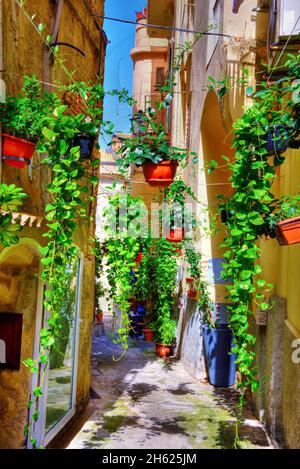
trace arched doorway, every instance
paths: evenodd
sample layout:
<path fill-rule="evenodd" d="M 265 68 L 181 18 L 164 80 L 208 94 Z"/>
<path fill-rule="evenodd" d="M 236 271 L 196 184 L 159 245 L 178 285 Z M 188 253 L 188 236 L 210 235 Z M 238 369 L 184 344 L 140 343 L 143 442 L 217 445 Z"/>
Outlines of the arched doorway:
<path fill-rule="evenodd" d="M 30 392 L 31 378 L 29 370 L 22 364 L 22 360 L 33 356 L 36 324 L 36 312 L 38 308 L 38 300 L 41 293 L 38 276 L 39 272 L 39 260 L 38 243 L 31 238 L 22 238 L 18 244 L 4 249 L 0 252 L 0 313 L 3 325 L 8 317 L 21 316 L 22 320 L 22 331 L 20 339 L 21 345 L 19 361 L 20 365 L 17 369 L 10 369 L 4 364 L 1 370 L 0 389 L 0 406 L 1 411 L 0 448 L 18 448 L 24 441 L 23 429 L 27 419 L 27 404 Z M 15 335 L 9 335 L 4 339 L 8 342 L 15 340 Z"/>

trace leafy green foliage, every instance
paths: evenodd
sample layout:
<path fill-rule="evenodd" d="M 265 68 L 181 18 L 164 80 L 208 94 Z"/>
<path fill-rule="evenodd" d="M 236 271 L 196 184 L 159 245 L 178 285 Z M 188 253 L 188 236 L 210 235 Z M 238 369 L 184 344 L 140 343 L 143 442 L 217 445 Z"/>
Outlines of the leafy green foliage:
<path fill-rule="evenodd" d="M 220 197 L 220 209 L 227 212 L 226 233 L 223 245 L 225 262 L 222 276 L 231 282 L 227 285 L 230 302 L 230 326 L 234 334 L 235 344 L 234 351 L 237 355 L 237 362 L 242 378 L 238 385 L 241 390 L 240 412 L 242 412 L 245 388 L 250 387 L 254 392 L 258 387 L 257 372 L 253 347 L 256 337 L 249 332 L 249 322 L 252 311 L 252 299 L 263 311 L 272 307 L 265 299 L 265 293 L 271 290 L 272 286 L 259 277 L 262 271 L 259 261 L 262 251 L 257 245 L 257 241 L 262 235 L 274 233 L 274 228 L 278 220 L 288 216 L 299 214 L 299 195 L 283 197 L 277 200 L 272 192 L 273 181 L 276 177 L 276 168 L 286 160 L 277 152 L 276 141 L 289 142 L 298 138 L 300 126 L 299 121 L 299 100 L 291 99 L 292 93 L 299 93 L 300 85 L 298 80 L 300 73 L 299 61 L 300 56 L 290 56 L 287 66 L 289 67 L 288 75 L 274 83 L 261 83 L 260 89 L 253 95 L 254 103 L 234 125 L 235 135 L 233 146 L 236 150 L 235 160 L 227 165 L 232 173 L 230 180 L 235 192 L 231 198 Z M 274 144 L 273 158 L 267 147 L 270 131 Z"/>
<path fill-rule="evenodd" d="M 23 199 L 27 197 L 25 193 L 21 189 L 16 187 L 14 184 L 8 185 L 4 184 L 0 184 L 0 242 L 6 247 L 19 242 L 18 232 L 20 232 L 22 228 L 19 223 L 12 224 L 12 213 L 10 212 L 15 212 L 19 209 L 23 202 Z"/>
<path fill-rule="evenodd" d="M 46 126 L 49 117 L 59 103 L 59 99 L 54 93 L 43 93 L 40 84 L 34 75 L 31 77 L 25 76 L 22 94 L 17 97 L 8 97 L 5 104 L 0 104 L 0 123 L 2 124 L 4 131 L 17 137 L 22 138 L 35 143 L 42 137 L 42 129 Z"/>

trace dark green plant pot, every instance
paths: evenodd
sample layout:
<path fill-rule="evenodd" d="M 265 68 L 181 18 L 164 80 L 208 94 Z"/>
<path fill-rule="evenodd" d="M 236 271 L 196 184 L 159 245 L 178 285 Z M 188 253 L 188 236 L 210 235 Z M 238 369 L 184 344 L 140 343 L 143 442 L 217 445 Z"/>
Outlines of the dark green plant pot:
<path fill-rule="evenodd" d="M 91 159 L 93 152 L 95 141 L 95 137 L 86 135 L 84 134 L 79 134 L 74 137 L 73 142 L 73 147 L 78 146 L 80 147 L 80 158 L 84 160 Z"/>

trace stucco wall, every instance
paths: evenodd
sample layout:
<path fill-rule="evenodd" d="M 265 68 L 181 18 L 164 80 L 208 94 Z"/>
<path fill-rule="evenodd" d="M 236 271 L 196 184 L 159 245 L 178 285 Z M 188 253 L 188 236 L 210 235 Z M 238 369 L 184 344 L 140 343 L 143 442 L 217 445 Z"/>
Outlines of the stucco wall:
<path fill-rule="evenodd" d="M 39 36 L 14 0 L 3 0 L 3 37 L 5 80 L 8 94 L 15 94 L 21 90 L 23 74 L 35 75 L 39 80 L 52 83 L 57 80 L 67 84 L 70 80 L 56 60 L 53 62 Z M 70 0 L 64 0 L 59 36 L 58 40 L 74 44 L 86 54 L 86 58 L 74 50 L 64 46 L 60 49 L 65 58 L 65 64 L 69 71 L 77 70 L 73 78 L 93 82 L 97 81 L 97 75 L 103 76 L 104 64 L 105 38 L 99 32 L 95 25 L 95 20 L 89 7 L 95 7 L 99 14 L 103 13 L 104 0 L 84 0 L 76 3 Z M 78 369 L 76 395 L 76 406 L 78 411 L 89 398 L 90 374 L 90 358 L 94 304 L 94 260 L 88 244 L 89 235 L 94 233 L 94 223 L 84 227 L 80 226 L 74 240 L 83 256 L 82 292 L 79 329 Z M 25 366 L 21 365 L 21 371 L 0 370 L 0 448 L 21 447 L 24 441 L 23 428 L 26 421 L 26 407 L 29 395 L 30 377 Z M 0 266 L 0 294 L 8 280 L 4 275 L 10 275 L 10 282 L 21 279 L 12 284 L 13 292 L 11 298 L 14 302 L 3 302 L 3 294 L 0 300 L 0 313 L 11 310 L 26 313 L 27 307 L 22 299 L 24 286 L 30 283 L 31 321 L 30 326 L 23 326 L 22 348 L 22 360 L 32 356 L 37 294 L 35 287 L 36 279 L 33 275 L 29 283 L 28 276 L 31 272 L 31 268 L 16 267 L 12 271 L 12 265 Z M 35 155 L 33 167 L 30 174 L 28 168 L 21 170 L 2 165 L 2 180 L 6 183 L 13 183 L 22 187 L 29 196 L 25 201 L 21 211 L 43 216 L 48 197 L 46 190 L 50 175 L 45 167 L 39 165 L 39 156 Z M 51 34 L 54 22 L 55 4 L 51 0 L 43 1 L 33 0 L 25 3 L 24 7 L 31 17 L 36 12 L 35 23 L 45 23 L 45 35 Z M 45 239 L 41 236 L 46 227 L 38 228 L 25 227 L 21 235 L 44 245 Z M 19 249 L 18 245 L 15 251 L 18 255 Z"/>
<path fill-rule="evenodd" d="M 225 75 L 232 77 L 232 81 L 241 77 L 242 67 L 247 66 L 251 77 L 255 64 L 255 55 L 250 52 L 250 45 L 256 34 L 256 25 L 251 20 L 252 10 L 256 5 L 255 1 L 248 1 L 242 5 L 238 17 L 232 13 L 232 2 L 226 0 L 221 3 L 220 31 L 231 35 L 244 37 L 246 42 L 237 42 L 228 38 L 213 39 L 207 36 L 200 38 L 193 47 L 191 57 L 187 57 L 181 70 L 181 80 L 177 79 L 177 86 L 174 100 L 172 130 L 172 142 L 175 146 L 184 144 L 199 154 L 199 164 L 195 166 L 191 161 L 184 172 L 184 178 L 194 191 L 202 205 L 197 207 L 197 217 L 198 223 L 196 244 L 203 257 L 203 265 L 210 287 L 211 298 L 215 305 L 215 315 L 217 307 L 221 314 L 221 321 L 226 323 L 226 288 L 219 276 L 222 260 L 222 251 L 219 246 L 223 239 L 222 230 L 214 239 L 204 233 L 203 228 L 208 227 L 208 214 L 203 211 L 203 205 L 212 207 L 217 201 L 217 194 L 230 195 L 230 186 L 228 182 L 228 174 L 220 169 L 215 170 L 211 175 L 204 174 L 203 165 L 213 159 L 224 165 L 221 155 L 233 156 L 232 144 L 232 121 L 243 114 L 243 106 L 249 104 L 244 89 L 233 87 L 222 99 L 217 96 L 217 90 L 208 90 L 209 76 L 213 76 L 216 81 L 223 79 Z M 181 313 L 182 314 L 180 336 L 185 339 L 181 341 L 181 358 L 188 370 L 196 377 L 200 375 L 204 368 L 202 356 L 202 340 L 200 336 L 201 327 L 198 310 L 192 302 L 187 302 Z M 209 2 L 196 1 L 193 13 L 184 6 L 184 1 L 176 1 L 176 26 L 182 27 L 182 18 L 189 19 L 190 23 L 183 26 L 199 31 L 207 30 L 207 25 L 212 23 Z M 186 39 L 179 31 L 175 36 L 176 44 L 181 43 Z M 197 347 L 196 352 L 190 352 L 190 342 Z M 191 107 L 189 118 L 186 107 L 189 101 Z M 212 50 L 212 40 L 216 44 Z M 187 125 L 189 125 L 189 131 L 187 135 Z M 221 228 L 219 219 L 217 225 Z M 209 51 L 213 50 L 212 56 Z"/>

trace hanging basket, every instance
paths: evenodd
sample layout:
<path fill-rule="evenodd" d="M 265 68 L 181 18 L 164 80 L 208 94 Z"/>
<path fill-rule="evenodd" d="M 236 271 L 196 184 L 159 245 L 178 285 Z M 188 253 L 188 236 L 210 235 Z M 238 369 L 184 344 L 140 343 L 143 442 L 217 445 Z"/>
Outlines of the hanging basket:
<path fill-rule="evenodd" d="M 282 221 L 278 222 L 275 231 L 276 237 L 280 245 L 291 245 L 295 244 L 300 243 L 300 217 L 295 217 Z"/>
<path fill-rule="evenodd" d="M 159 163 L 152 163 L 150 160 L 143 164 L 143 171 L 146 182 L 151 186 L 158 187 L 166 187 L 170 186 L 174 179 L 178 165 L 178 162 L 175 160 L 171 160 L 167 161 L 163 161 Z"/>
<path fill-rule="evenodd" d="M 86 135 L 84 134 L 79 134 L 74 137 L 72 146 L 75 147 L 79 146 L 80 148 L 80 158 L 83 160 L 91 159 L 93 152 L 95 141 L 95 137 Z"/>
<path fill-rule="evenodd" d="M 268 152 L 266 156 L 270 156 L 283 153 L 288 149 L 289 145 L 288 129 L 285 125 L 281 125 L 270 129 L 266 135 L 266 139 L 265 148 Z"/>
<path fill-rule="evenodd" d="M 183 240 L 185 232 L 183 228 L 176 228 L 170 230 L 170 236 L 166 238 L 168 240 L 166 241 L 177 243 L 177 242 L 181 242 Z"/>
<path fill-rule="evenodd" d="M 139 253 L 136 257 L 134 262 L 138 264 L 139 263 L 142 261 L 143 257 L 143 253 Z"/>
<path fill-rule="evenodd" d="M 13 167 L 20 168 L 24 168 L 28 163 L 29 165 L 34 153 L 36 148 L 35 144 L 24 139 L 18 138 L 7 134 L 3 134 L 3 159 L 5 164 Z"/>

